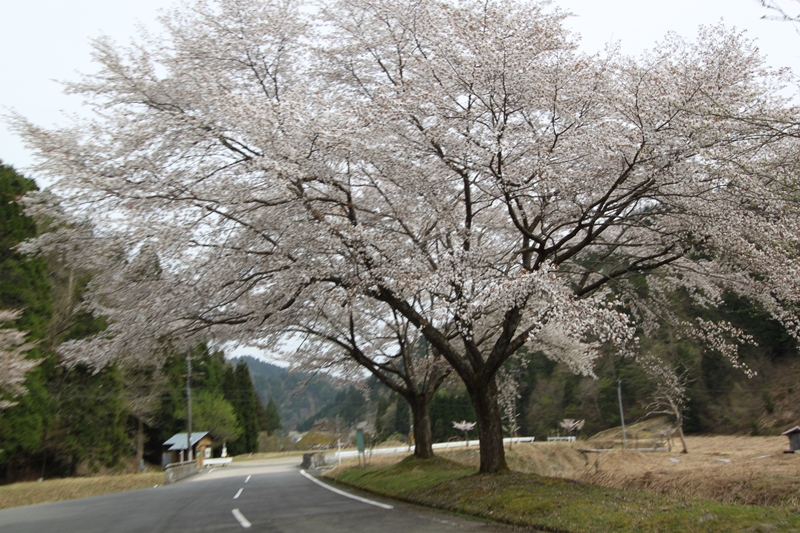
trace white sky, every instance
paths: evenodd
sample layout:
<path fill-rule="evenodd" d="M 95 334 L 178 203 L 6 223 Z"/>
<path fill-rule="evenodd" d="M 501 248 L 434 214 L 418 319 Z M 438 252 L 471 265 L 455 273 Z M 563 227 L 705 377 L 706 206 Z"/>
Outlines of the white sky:
<path fill-rule="evenodd" d="M 81 98 L 65 96 L 56 80 L 77 79 L 77 72 L 92 72 L 90 39 L 105 34 L 123 44 L 136 34 L 139 23 L 154 31 L 158 11 L 173 4 L 172 0 L 0 0 L 0 20 L 4 21 L 0 42 L 0 115 L 12 109 L 46 127 L 65 123 L 64 113 L 81 113 Z M 715 24 L 722 18 L 727 25 L 744 29 L 754 38 L 773 66 L 789 66 L 800 74 L 800 36 L 792 24 L 760 19 L 766 12 L 756 0 L 555 0 L 555 4 L 575 14 L 568 24 L 581 34 L 583 47 L 588 51 L 598 50 L 611 40 L 621 41 L 625 53 L 637 53 L 649 47 L 671 30 L 687 37 L 694 37 L 699 24 Z M 0 160 L 23 170 L 32 163 L 31 154 L 8 129 L 4 119 L 0 118 Z"/>

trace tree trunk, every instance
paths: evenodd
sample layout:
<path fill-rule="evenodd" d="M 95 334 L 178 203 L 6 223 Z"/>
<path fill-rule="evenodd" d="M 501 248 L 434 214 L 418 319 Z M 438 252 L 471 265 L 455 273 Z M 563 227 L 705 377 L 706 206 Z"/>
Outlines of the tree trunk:
<path fill-rule="evenodd" d="M 434 457 L 432 446 L 432 433 L 430 424 L 429 409 L 428 402 L 421 396 L 414 396 L 409 402 L 412 414 L 414 430 L 415 449 L 414 456 L 421 459 L 426 459 Z"/>
<path fill-rule="evenodd" d="M 684 434 L 682 428 L 682 420 L 679 420 L 678 431 L 681 442 L 683 448 L 681 452 L 682 453 L 688 453 L 688 450 L 684 436 Z"/>
<path fill-rule="evenodd" d="M 505 451 L 503 443 L 503 436 L 502 421 L 498 401 L 497 385 L 493 377 L 487 385 L 481 384 L 467 388 L 476 414 L 480 448 L 480 474 L 500 473 L 509 471 L 505 458 Z"/>
<path fill-rule="evenodd" d="M 683 449 L 682 449 L 681 453 L 688 453 L 688 451 L 683 432 L 682 427 L 683 420 L 682 419 L 682 413 L 677 404 L 671 399 L 669 399 L 670 404 L 674 414 L 676 418 L 676 423 L 680 438 Z"/>
<path fill-rule="evenodd" d="M 137 467 L 140 472 L 145 470 L 143 457 L 144 453 L 145 437 L 142 418 L 138 418 L 137 421 L 138 424 L 136 438 L 136 453 Z"/>

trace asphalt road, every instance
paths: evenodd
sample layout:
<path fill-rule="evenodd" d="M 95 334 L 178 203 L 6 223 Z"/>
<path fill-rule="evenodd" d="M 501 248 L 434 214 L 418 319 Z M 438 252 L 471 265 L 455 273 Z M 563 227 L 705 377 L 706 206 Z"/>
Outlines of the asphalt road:
<path fill-rule="evenodd" d="M 488 533 L 512 531 L 507 528 L 469 520 L 408 505 L 375 499 L 370 496 L 346 491 L 351 495 L 365 499 L 361 501 L 330 490 L 302 474 L 296 457 L 276 460 L 244 462 L 202 473 L 176 484 L 100 497 L 0 510 L 0 531 L 19 533 L 56 531 L 60 533 L 118 532 L 218 532 L 349 533 L 368 532 L 391 533 L 474 532 Z"/>

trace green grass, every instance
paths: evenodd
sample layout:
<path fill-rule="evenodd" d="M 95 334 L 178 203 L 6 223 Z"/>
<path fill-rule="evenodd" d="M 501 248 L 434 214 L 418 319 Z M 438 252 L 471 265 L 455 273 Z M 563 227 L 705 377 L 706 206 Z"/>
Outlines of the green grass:
<path fill-rule="evenodd" d="M 705 500 L 686 500 L 657 494 L 604 488 L 568 480 L 517 473 L 494 475 L 477 475 L 474 469 L 439 458 L 423 461 L 411 457 L 397 464 L 387 467 L 355 468 L 333 475 L 337 481 L 372 492 L 428 506 L 521 526 L 537 528 L 546 531 L 575 533 L 640 532 L 775 532 L 800 531 L 800 515 L 787 508 L 724 504 Z"/>
<path fill-rule="evenodd" d="M 417 493 L 445 482 L 465 477 L 474 473 L 476 470 L 458 463 L 437 457 L 423 461 L 408 457 L 402 461 L 388 467 L 353 468 L 345 471 L 336 476 L 336 480 L 346 484 L 364 488 L 374 492 L 402 499 L 411 499 Z"/>

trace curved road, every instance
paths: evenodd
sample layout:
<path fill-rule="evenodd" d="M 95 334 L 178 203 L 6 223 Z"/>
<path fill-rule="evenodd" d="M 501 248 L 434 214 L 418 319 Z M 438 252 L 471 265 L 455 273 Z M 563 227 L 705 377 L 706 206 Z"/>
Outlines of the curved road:
<path fill-rule="evenodd" d="M 408 505 L 374 499 L 370 496 L 360 496 L 348 491 L 344 494 L 330 490 L 298 469 L 296 457 L 275 460 L 243 462 L 201 473 L 189 479 L 172 485 L 85 499 L 0 510 L 0 530 L 17 533 L 51 531 L 62 533 L 113 532 L 263 532 L 300 533 L 304 532 L 347 533 L 370 532 L 391 533 L 475 532 L 490 533 L 511 530 L 502 526 L 481 523 Z"/>

